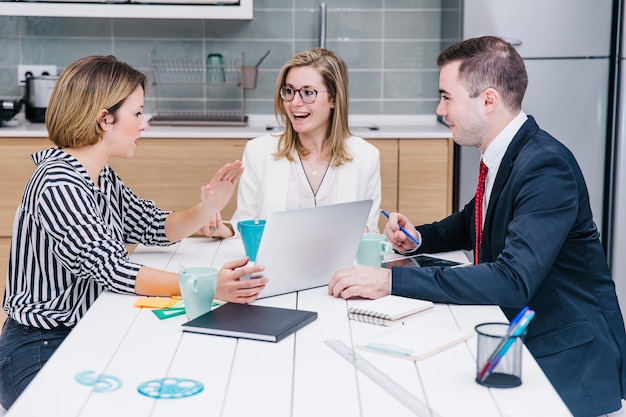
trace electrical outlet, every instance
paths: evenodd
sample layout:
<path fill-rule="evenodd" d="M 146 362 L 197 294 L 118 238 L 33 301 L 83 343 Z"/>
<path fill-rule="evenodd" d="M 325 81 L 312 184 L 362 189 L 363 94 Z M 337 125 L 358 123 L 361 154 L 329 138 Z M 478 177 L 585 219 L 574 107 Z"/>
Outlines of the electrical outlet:
<path fill-rule="evenodd" d="M 34 77 L 38 77 L 44 75 L 57 75 L 57 65 L 18 65 L 17 73 L 19 86 L 24 86 L 26 78 L 26 73 L 30 72 Z"/>

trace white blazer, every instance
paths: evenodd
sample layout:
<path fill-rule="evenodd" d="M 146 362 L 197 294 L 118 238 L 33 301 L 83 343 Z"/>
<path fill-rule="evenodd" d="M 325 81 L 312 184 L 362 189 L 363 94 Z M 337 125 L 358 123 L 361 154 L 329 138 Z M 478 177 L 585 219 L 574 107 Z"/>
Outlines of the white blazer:
<path fill-rule="evenodd" d="M 277 152 L 278 136 L 269 133 L 251 140 L 246 144 L 242 159 L 244 170 L 239 183 L 237 198 L 237 208 L 231 221 L 235 231 L 237 230 L 237 221 L 256 218 L 267 220 L 269 213 L 286 210 L 290 167 L 290 162 L 285 157 L 275 161 L 273 154 Z M 381 199 L 380 153 L 377 148 L 360 137 L 352 136 L 347 139 L 347 149 L 354 159 L 337 167 L 338 181 L 337 203 L 369 199 L 373 201 L 367 224 L 370 232 L 378 232 L 378 224 Z"/>

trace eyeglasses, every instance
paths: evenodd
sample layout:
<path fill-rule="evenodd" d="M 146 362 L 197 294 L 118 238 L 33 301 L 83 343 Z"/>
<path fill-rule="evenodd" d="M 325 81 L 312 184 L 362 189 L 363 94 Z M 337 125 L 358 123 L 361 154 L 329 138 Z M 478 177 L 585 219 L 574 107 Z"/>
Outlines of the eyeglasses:
<path fill-rule="evenodd" d="M 326 92 L 326 90 L 319 91 L 308 87 L 303 87 L 299 89 L 295 89 L 289 86 L 284 86 L 280 88 L 279 92 L 282 99 L 287 102 L 291 102 L 295 97 L 296 92 L 298 92 L 303 102 L 307 104 L 311 104 L 316 100 L 317 94 L 322 92 Z"/>

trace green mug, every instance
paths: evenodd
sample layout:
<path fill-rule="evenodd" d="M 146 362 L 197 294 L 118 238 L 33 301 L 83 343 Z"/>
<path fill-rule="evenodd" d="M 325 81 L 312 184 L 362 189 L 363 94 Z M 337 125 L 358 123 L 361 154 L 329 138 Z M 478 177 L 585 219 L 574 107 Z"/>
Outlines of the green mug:
<path fill-rule="evenodd" d="M 210 267 L 189 267 L 178 272 L 179 284 L 185 307 L 186 314 L 189 320 L 191 320 L 207 312 L 211 311 L 218 279 L 218 269 Z"/>
<path fill-rule="evenodd" d="M 393 250 L 392 244 L 386 240 L 386 236 L 379 233 L 364 233 L 362 236 L 357 253 L 356 261 L 358 264 L 376 267 L 381 267 L 385 254 L 391 253 Z"/>

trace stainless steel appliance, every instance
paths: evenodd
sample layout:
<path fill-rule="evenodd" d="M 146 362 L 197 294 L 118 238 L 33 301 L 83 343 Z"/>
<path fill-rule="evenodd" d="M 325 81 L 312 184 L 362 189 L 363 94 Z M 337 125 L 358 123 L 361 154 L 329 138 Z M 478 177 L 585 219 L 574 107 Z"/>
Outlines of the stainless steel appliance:
<path fill-rule="evenodd" d="M 535 117 L 540 126 L 566 145 L 575 155 L 587 182 L 594 219 L 600 231 L 606 230 L 603 217 L 605 193 L 605 155 L 607 136 L 608 96 L 611 38 L 612 0 L 549 0 L 514 0 L 510 1 L 492 0 L 464 0 L 463 11 L 463 39 L 485 35 L 499 36 L 513 43 L 525 62 L 529 77 L 529 83 L 523 105 L 524 112 Z M 475 193 L 480 153 L 474 148 L 463 147 L 460 151 L 460 171 L 459 204 L 466 204 Z M 581 30 L 581 28 L 598 28 L 598 30 Z"/>
<path fill-rule="evenodd" d="M 11 120 L 13 117 L 19 113 L 22 107 L 23 99 L 21 98 L 0 98 L 0 128 L 4 122 Z"/>
<path fill-rule="evenodd" d="M 617 0 L 616 5 L 616 17 L 614 29 L 615 61 L 614 73 L 615 79 L 613 94 L 614 98 L 612 105 L 612 129 L 613 139 L 612 143 L 613 157 L 609 160 L 613 168 L 610 175 L 609 216 L 612 226 L 612 230 L 608 254 L 622 313 L 626 316 L 626 256 L 626 206 L 626 39 L 624 33 L 626 29 L 625 0 Z"/>
<path fill-rule="evenodd" d="M 548 2 L 541 0 L 464 0 L 463 21 L 463 38 L 488 34 L 497 35 L 519 43 L 518 50 L 526 62 L 529 75 L 529 85 L 523 107 L 526 113 L 534 115 L 539 125 L 568 146 L 575 155 L 582 169 L 589 190 L 594 219 L 601 231 L 622 312 L 626 316 L 626 207 L 626 37 L 625 0 L 552 0 Z M 468 201 L 475 189 L 479 154 L 475 149 L 463 148 L 461 156 L 460 204 Z"/>
<path fill-rule="evenodd" d="M 27 75 L 26 79 L 25 102 L 25 115 L 28 120 L 35 123 L 41 123 L 45 122 L 45 113 L 51 95 L 57 80 L 59 76 L 47 76 L 33 77 Z"/>

